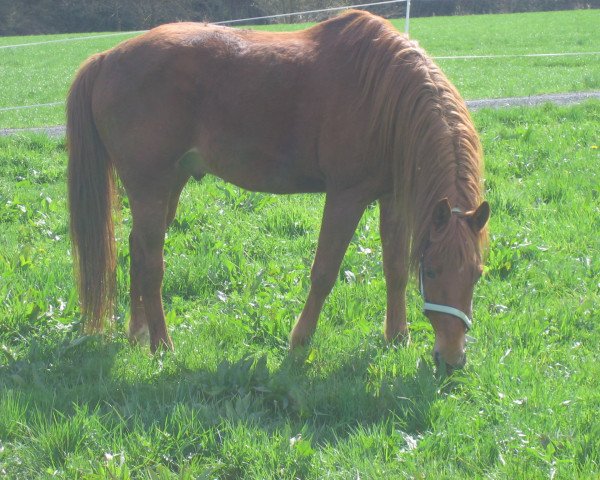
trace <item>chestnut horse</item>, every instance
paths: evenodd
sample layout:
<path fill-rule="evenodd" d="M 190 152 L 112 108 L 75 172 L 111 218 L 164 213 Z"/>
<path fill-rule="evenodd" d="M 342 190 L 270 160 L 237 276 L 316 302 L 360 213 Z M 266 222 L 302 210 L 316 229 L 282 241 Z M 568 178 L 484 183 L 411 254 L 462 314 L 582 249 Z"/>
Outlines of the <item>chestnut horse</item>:
<path fill-rule="evenodd" d="M 68 177 L 71 230 L 82 310 L 89 328 L 98 330 L 115 305 L 115 246 L 112 216 L 115 170 L 129 198 L 133 220 L 130 236 L 130 337 L 133 341 L 149 331 L 151 350 L 173 346 L 167 330 L 161 296 L 165 231 L 174 218 L 181 190 L 189 179 L 211 174 L 249 190 L 282 194 L 324 192 L 326 199 L 308 298 L 289 339 L 292 348 L 307 341 L 315 330 L 323 303 L 335 283 L 343 256 L 366 207 L 376 200 L 380 206 L 380 228 L 387 293 L 385 335 L 388 340 L 407 338 L 405 294 L 410 271 L 419 271 L 426 312 L 435 330 L 435 358 L 457 368 L 465 363 L 465 334 L 470 324 L 472 291 L 480 274 L 489 208 L 482 198 L 482 154 L 479 141 L 463 99 L 425 52 L 381 18 L 362 11 L 351 11 L 300 32 L 271 33 L 192 23 L 166 24 L 90 58 L 80 69 L 70 91 L 67 104 L 69 161 Z"/>

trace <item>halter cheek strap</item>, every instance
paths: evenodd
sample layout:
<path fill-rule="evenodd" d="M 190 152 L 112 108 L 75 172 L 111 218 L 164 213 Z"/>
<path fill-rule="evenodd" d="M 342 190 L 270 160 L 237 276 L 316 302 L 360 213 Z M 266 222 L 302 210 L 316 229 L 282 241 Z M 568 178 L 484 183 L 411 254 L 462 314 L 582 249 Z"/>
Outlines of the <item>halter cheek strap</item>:
<path fill-rule="evenodd" d="M 419 278 L 420 282 L 420 288 L 421 294 L 424 300 L 423 312 L 430 311 L 448 314 L 456 317 L 460 319 L 465 324 L 467 331 L 471 329 L 472 325 L 471 319 L 462 311 L 456 308 L 449 306 L 443 305 L 427 302 L 425 294 L 423 279 L 423 266 L 421 263 L 420 270 L 420 274 Z"/>

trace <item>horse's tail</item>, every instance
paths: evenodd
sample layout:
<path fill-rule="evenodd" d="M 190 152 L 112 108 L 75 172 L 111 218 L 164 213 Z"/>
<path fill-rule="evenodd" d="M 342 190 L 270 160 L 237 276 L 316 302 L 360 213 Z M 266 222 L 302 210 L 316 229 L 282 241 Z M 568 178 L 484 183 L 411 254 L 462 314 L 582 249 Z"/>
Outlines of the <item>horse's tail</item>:
<path fill-rule="evenodd" d="M 69 91 L 67 103 L 67 140 L 69 153 L 68 172 L 68 185 L 71 239 L 82 314 L 84 318 L 86 331 L 98 331 L 103 328 L 104 318 L 111 313 L 114 303 L 116 279 L 115 270 L 115 245 L 112 209 L 114 190 L 114 171 L 112 163 L 97 130 L 92 111 L 92 94 L 95 81 L 102 65 L 104 54 L 99 54 L 90 58 L 79 71 Z"/>

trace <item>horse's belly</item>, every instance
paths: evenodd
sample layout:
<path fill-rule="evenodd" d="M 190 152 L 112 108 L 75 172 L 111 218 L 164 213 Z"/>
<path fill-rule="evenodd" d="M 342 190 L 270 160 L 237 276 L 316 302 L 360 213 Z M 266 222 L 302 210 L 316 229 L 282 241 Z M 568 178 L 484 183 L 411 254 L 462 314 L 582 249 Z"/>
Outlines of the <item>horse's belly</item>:
<path fill-rule="evenodd" d="M 254 155 L 233 155 L 203 154 L 197 149 L 191 149 L 179 161 L 180 167 L 186 170 L 191 176 L 200 177 L 206 174 L 214 175 L 247 190 L 274 193 L 304 193 L 321 192 L 325 190 L 325 182 L 317 172 L 305 172 L 295 163 L 285 159 L 275 159 L 268 156 Z"/>

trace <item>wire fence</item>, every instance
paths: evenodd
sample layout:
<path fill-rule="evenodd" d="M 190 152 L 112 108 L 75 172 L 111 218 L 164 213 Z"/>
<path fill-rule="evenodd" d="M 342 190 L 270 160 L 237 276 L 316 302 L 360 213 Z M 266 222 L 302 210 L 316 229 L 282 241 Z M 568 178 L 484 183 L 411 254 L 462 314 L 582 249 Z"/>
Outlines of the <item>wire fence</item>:
<path fill-rule="evenodd" d="M 212 23 L 218 25 L 227 25 L 240 23 L 253 22 L 271 19 L 285 18 L 286 17 L 308 15 L 318 13 L 324 13 L 336 11 L 346 10 L 354 8 L 366 8 L 384 5 L 406 3 L 409 5 L 411 0 L 384 0 L 375 2 L 350 5 L 303 11 L 285 13 L 262 16 L 237 19 L 213 22 Z M 147 30 L 118 32 L 96 35 L 90 35 L 35 42 L 0 46 L 0 49 L 7 49 L 41 45 L 80 41 L 94 39 L 121 36 L 140 34 L 146 32 Z M 409 10 L 408 6 L 406 11 L 408 15 Z M 406 33 L 407 32 L 408 22 L 406 25 Z"/>
<path fill-rule="evenodd" d="M 213 22 L 214 24 L 223 25 L 252 22 L 296 16 L 309 15 L 317 13 L 326 13 L 357 8 L 368 8 L 376 6 L 405 3 L 407 4 L 405 29 L 407 34 L 409 25 L 408 20 L 410 0 L 384 0 L 380 1 L 319 9 L 253 17 L 244 18 Z M 146 32 L 148 30 L 141 30 L 139 31 L 117 32 L 113 33 L 96 35 L 90 35 L 27 43 L 0 46 L 0 49 L 12 49 L 33 46 L 81 41 L 119 36 L 134 35 Z M 64 105 L 64 101 L 52 102 L 17 106 L 0 107 L 0 112 L 49 107 Z"/>
<path fill-rule="evenodd" d="M 295 16 L 310 15 L 317 13 L 325 13 L 356 8 L 365 8 L 384 5 L 406 3 L 405 16 L 405 33 L 409 32 L 410 8 L 411 0 L 382 0 L 382 1 L 327 8 L 270 15 L 244 18 L 213 22 L 215 24 L 225 25 L 251 22 Z M 509 58 L 546 57 L 592 56 L 600 55 L 600 51 L 592 52 L 573 52 L 551 53 L 513 54 L 493 54 L 471 55 L 442 56 L 434 57 L 435 60 L 463 60 Z M 105 34 L 70 37 L 52 40 L 0 46 L 0 50 L 60 43 L 81 41 L 119 36 L 141 34 L 148 30 L 139 31 L 117 32 Z M 64 105 L 64 101 L 42 103 L 4 107 L 0 107 L 0 112 L 39 108 L 54 107 Z"/>
<path fill-rule="evenodd" d="M 278 14 L 232 20 L 213 22 L 215 24 L 221 24 L 225 25 L 230 24 L 270 19 L 282 18 L 290 16 L 297 16 L 308 15 L 318 13 L 323 13 L 344 10 L 355 8 L 360 8 L 399 3 L 410 3 L 410 0 L 387 0 L 372 3 L 360 4 L 347 6 L 333 7 L 321 9 Z"/>

